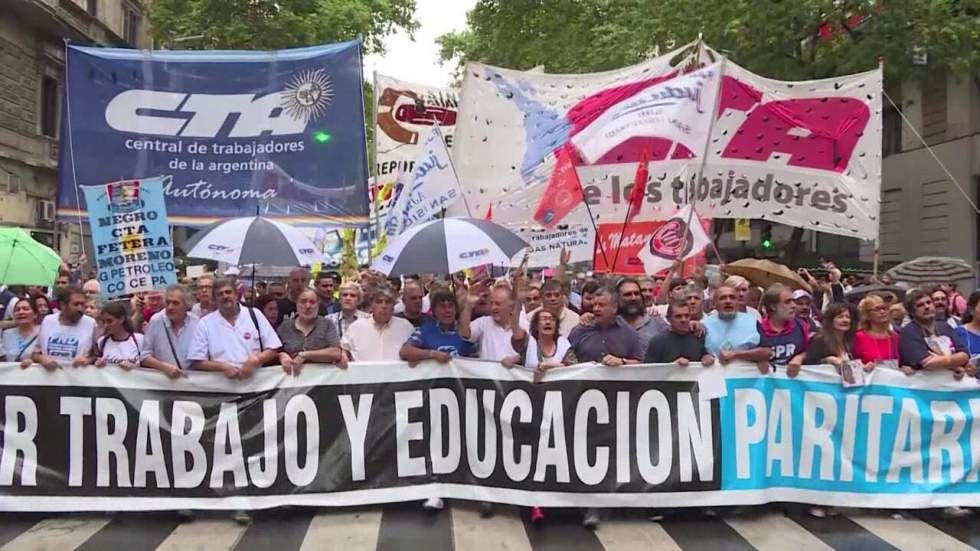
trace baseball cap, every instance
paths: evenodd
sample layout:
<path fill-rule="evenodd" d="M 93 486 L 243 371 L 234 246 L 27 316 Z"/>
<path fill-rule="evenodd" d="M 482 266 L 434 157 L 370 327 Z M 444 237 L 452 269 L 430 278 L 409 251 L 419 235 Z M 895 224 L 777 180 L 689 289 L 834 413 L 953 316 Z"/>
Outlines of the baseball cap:
<path fill-rule="evenodd" d="M 238 267 L 235 266 L 231 266 L 224 271 L 223 275 L 228 276 L 236 276 L 240 274 L 240 271 Z"/>
<path fill-rule="evenodd" d="M 794 301 L 805 297 L 806 298 L 811 299 L 812 295 L 808 292 L 802 289 L 797 289 L 792 294 L 792 298 Z"/>

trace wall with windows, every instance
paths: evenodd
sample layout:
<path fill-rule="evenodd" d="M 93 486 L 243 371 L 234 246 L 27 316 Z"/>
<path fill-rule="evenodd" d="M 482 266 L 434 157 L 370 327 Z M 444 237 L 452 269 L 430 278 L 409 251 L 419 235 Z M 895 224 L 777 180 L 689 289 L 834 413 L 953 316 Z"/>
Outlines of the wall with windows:
<path fill-rule="evenodd" d="M 54 203 L 57 185 L 58 136 L 60 124 L 64 63 L 64 38 L 80 44 L 100 44 L 119 47 L 150 47 L 149 29 L 144 16 L 145 0 L 0 0 L 0 141 L 0 225 L 17 226 L 27 229 L 37 238 L 59 250 L 64 258 L 73 259 L 80 254 L 83 237 L 80 225 L 57 223 L 54 219 Z"/>
<path fill-rule="evenodd" d="M 925 255 L 954 256 L 975 263 L 978 259 L 978 216 L 966 198 L 977 203 L 980 184 L 980 80 L 970 77 L 961 77 L 936 69 L 931 76 L 920 82 L 903 82 L 898 90 L 889 89 L 889 93 L 922 140 L 898 117 L 898 113 L 888 105 L 883 114 L 883 154 L 882 209 L 880 236 L 881 257 L 884 262 L 898 262 Z M 966 197 L 930 154 L 922 142 L 929 145 L 966 193 Z"/>

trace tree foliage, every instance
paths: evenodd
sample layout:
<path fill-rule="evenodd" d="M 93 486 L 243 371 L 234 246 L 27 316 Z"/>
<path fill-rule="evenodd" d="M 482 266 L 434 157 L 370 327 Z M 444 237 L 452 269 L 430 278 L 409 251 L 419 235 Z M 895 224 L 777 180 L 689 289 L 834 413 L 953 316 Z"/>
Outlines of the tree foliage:
<path fill-rule="evenodd" d="M 927 53 L 930 66 L 941 66 L 959 74 L 976 74 L 980 64 L 980 0 L 657 0 L 529 0 L 518 2 L 499 0 L 480 0 L 468 16 L 468 29 L 439 38 L 443 60 L 478 61 L 522 70 L 543 64 L 546 73 L 602 71 L 632 64 L 703 36 L 704 42 L 751 71 L 768 77 L 789 80 L 824 78 L 871 69 L 882 56 L 888 78 L 922 77 L 929 67 L 913 64 L 914 54 Z"/>
<path fill-rule="evenodd" d="M 149 5 L 149 16 L 153 34 L 158 46 L 173 49 L 186 48 L 205 49 L 247 49 L 264 50 L 306 46 L 353 39 L 362 36 L 367 52 L 383 52 L 383 38 L 399 28 L 413 31 L 418 27 L 413 15 L 415 8 L 415 0 L 153 0 Z"/>

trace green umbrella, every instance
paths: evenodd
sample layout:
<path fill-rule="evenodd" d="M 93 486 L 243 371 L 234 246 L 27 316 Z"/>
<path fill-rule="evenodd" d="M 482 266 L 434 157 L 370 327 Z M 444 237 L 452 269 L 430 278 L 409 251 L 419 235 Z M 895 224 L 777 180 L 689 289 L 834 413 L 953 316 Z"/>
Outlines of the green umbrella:
<path fill-rule="evenodd" d="M 4 227 L 0 229 L 0 284 L 15 285 L 29 285 L 52 286 L 57 276 L 62 262 L 58 254 L 50 248 L 36 241 L 27 233 L 20 228 Z"/>

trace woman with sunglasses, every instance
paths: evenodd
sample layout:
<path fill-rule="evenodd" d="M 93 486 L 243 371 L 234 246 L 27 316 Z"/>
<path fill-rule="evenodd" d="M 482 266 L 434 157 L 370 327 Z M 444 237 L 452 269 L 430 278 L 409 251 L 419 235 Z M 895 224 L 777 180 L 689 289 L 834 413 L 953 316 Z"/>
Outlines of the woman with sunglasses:
<path fill-rule="evenodd" d="M 897 362 L 899 358 L 898 350 L 899 338 L 898 333 L 893 330 L 888 305 L 882 297 L 872 294 L 861 300 L 858 307 L 859 311 L 859 329 L 856 333 L 853 348 L 853 357 L 867 364 L 893 360 Z"/>

